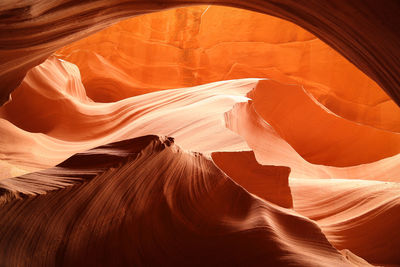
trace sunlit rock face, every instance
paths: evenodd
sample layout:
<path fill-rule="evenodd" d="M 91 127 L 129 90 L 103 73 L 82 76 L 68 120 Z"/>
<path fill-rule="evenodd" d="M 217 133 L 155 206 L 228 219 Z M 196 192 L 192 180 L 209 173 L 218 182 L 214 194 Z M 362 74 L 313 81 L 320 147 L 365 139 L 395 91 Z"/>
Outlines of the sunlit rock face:
<path fill-rule="evenodd" d="M 118 100 L 138 94 L 157 90 L 192 86 L 222 80 L 242 78 L 265 77 L 289 84 L 300 84 L 320 102 L 333 112 L 345 118 L 365 124 L 391 131 L 400 131 L 400 112 L 398 107 L 382 90 L 377 84 L 330 47 L 313 35 L 292 23 L 274 17 L 239 9 L 213 6 L 183 8 L 142 16 L 119 23 L 107 29 L 57 51 L 56 55 L 77 65 L 82 73 L 82 81 L 86 88 L 89 96 L 95 101 L 106 102 Z"/>
<path fill-rule="evenodd" d="M 40 1 L 6 1 L 0 4 L 0 53 L 2 60 L 0 64 L 0 81 L 3 86 L 0 96 L 1 106 L 9 99 L 9 95 L 20 83 L 28 70 L 44 61 L 48 56 L 58 49 L 67 44 L 87 36 L 116 22 L 130 17 L 175 7 L 196 4 L 204 4 L 227 5 L 273 15 L 293 22 L 312 32 L 342 54 L 373 79 L 400 105 L 399 79 L 397 74 L 399 69 L 398 52 L 400 45 L 400 39 L 398 30 L 400 6 L 398 2 L 389 0 L 383 4 L 374 0 L 363 0 L 335 2 L 314 0 L 310 1 L 301 0 L 263 1 L 258 0 L 240 1 L 210 0 L 154 1 L 143 2 L 114 0 L 106 1 L 96 0 L 89 3 L 76 0 L 66 2 L 62 0 Z"/>
<path fill-rule="evenodd" d="M 252 97 L 257 111 L 301 156 L 311 163 L 341 167 L 345 167 L 374 162 L 397 154 L 400 150 L 400 137 L 398 133 L 400 122 L 400 110 L 378 85 L 326 44 L 303 29 L 287 21 L 258 13 L 233 8 L 209 6 L 176 9 L 137 17 L 118 24 L 57 51 L 55 56 L 75 64 L 79 69 L 71 65 L 54 60 L 31 71 L 21 85 L 21 90 L 13 95 L 14 101 L 1 109 L 3 117 L 24 130 L 47 133 L 51 136 L 71 140 L 99 137 L 110 131 L 86 126 L 85 122 L 90 120 L 86 114 L 80 115 L 60 91 L 71 83 L 77 94 L 97 102 L 113 102 L 144 93 L 166 89 L 193 86 L 223 80 L 254 77 L 271 79 L 277 82 L 262 81 Z M 48 106 L 59 107 L 50 115 L 38 102 Z M 26 118 L 27 114 L 41 119 L 39 123 Z M 17 112 L 22 105 L 30 113 Z M 50 94 L 56 98 L 50 103 Z"/>
<path fill-rule="evenodd" d="M 24 78 L 9 102 L 0 109 L 0 266 L 116 266 L 173 266 L 346 266 L 399 266 L 400 156 L 400 110 L 375 80 L 397 101 L 395 89 L 386 86 L 400 80 L 386 69 L 397 64 L 386 57 L 397 47 L 383 42 L 375 54 L 363 30 L 346 39 L 346 31 L 331 32 L 345 20 L 352 31 L 362 24 L 374 33 L 379 29 L 391 40 L 396 40 L 392 25 L 365 22 L 363 18 L 375 6 L 367 1 L 351 16 L 352 4 L 320 5 L 321 1 L 309 1 L 309 6 L 287 0 L 278 5 L 263 1 L 234 2 L 234 5 L 271 13 L 299 22 L 331 45 L 326 44 L 311 33 L 285 20 L 241 9 L 217 6 L 193 6 L 139 16 L 119 23 L 75 43 L 70 43 L 125 17 L 175 6 L 167 0 L 162 6 L 152 1 L 144 3 L 122 2 L 113 9 L 113 1 L 82 4 L 73 1 L 62 6 L 56 1 L 43 3 L 39 1 L 26 10 L 22 1 L 0 19 L 4 21 L 18 21 L 13 27 L 21 28 L 0 39 L 4 61 L 0 63 L 0 79 L 12 92 L 11 82 Z M 33 35 L 20 35 L 32 21 L 23 19 L 28 15 L 37 19 Z M 337 9 L 344 11 L 326 22 L 326 11 Z M 388 3 L 388 22 L 397 5 Z M 381 12 L 377 9 L 369 18 L 379 18 Z M 10 48 L 11 40 L 21 40 L 16 47 Z M 39 31 L 52 23 L 53 31 Z M 354 65 L 333 49 L 346 55 Z M 7 10 L 8 2 L 0 10 Z"/>

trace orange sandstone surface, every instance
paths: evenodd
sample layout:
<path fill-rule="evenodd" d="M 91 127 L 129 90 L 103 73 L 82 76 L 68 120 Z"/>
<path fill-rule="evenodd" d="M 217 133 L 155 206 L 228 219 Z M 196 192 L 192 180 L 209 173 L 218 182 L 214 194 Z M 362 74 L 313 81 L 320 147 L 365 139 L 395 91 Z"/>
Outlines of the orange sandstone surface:
<path fill-rule="evenodd" d="M 382 90 L 377 84 L 338 53 L 316 37 L 295 24 L 274 17 L 239 9 L 214 6 L 203 6 L 178 9 L 140 16 L 117 24 L 96 34 L 67 46 L 56 52 L 57 56 L 77 65 L 82 73 L 82 81 L 89 97 L 96 101 L 105 102 L 118 100 L 139 94 L 157 90 L 192 86 L 222 80 L 242 78 L 268 78 L 287 83 L 300 84 L 321 103 L 338 115 L 357 122 L 392 131 L 400 132 L 400 112 L 398 107 Z"/>
<path fill-rule="evenodd" d="M 299 26 L 278 18 L 242 9 L 218 6 L 192 6 L 143 15 L 121 22 L 79 41 L 67 45 L 30 70 L 12 95 L 12 100 L 0 108 L 0 266 L 121 266 L 233 266 L 400 266 L 398 226 L 400 222 L 400 109 L 376 82 L 331 47 Z M 54 51 L 58 43 L 43 49 L 31 44 L 39 50 Z M 43 51 L 30 59 L 35 61 Z"/>

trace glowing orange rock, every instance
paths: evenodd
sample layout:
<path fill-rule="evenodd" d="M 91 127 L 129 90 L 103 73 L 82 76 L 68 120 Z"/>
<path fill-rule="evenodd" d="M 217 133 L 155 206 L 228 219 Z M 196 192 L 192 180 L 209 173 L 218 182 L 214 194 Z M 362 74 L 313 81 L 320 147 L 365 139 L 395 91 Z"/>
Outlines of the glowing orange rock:
<path fill-rule="evenodd" d="M 373 162 L 388 157 L 396 155 L 400 152 L 400 134 L 363 125 L 342 118 L 330 112 L 317 102 L 299 86 L 287 85 L 268 80 L 260 81 L 254 92 L 250 95 L 254 100 L 255 109 L 274 129 L 306 159 L 312 163 L 343 167 Z"/>
<path fill-rule="evenodd" d="M 80 67 L 52 56 L 42 64 L 30 70 L 10 102 L 0 109 L 0 265 L 22 265 L 28 258 L 38 265 L 163 265 L 215 264 L 328 266 L 369 265 L 352 252 L 374 263 L 389 265 L 399 264 L 398 243 L 400 161 L 400 111 L 372 80 L 313 35 L 286 21 L 239 9 L 200 6 L 173 10 L 140 17 L 124 22 L 58 51 L 56 55 L 74 62 Z M 155 3 L 100 1 L 88 3 L 54 1 L 44 4 L 18 2 L 12 10 L 9 3 L 0 4 L 0 34 L 0 78 L 4 86 L 0 93 L 0 105 L 29 68 L 38 64 L 60 47 L 127 16 L 172 7 L 176 2 Z M 326 40 L 382 85 L 399 102 L 397 49 L 399 44 L 395 28 L 399 6 L 389 3 L 375 13 L 373 1 L 364 0 L 364 5 L 310 1 L 304 6 L 301 0 L 263 1 L 235 1 L 239 6 L 279 15 L 299 22 Z M 53 166 L 71 156 L 58 166 L 34 173 L 13 177 L 32 170 Z M 173 139 L 156 135 L 174 136 L 181 147 L 175 145 Z M 324 180 L 315 178 L 338 178 L 354 180 Z M 386 21 L 379 20 L 383 14 L 388 14 Z M 187 87 L 173 90 L 162 89 Z"/>
<path fill-rule="evenodd" d="M 108 102 L 147 92 L 164 89 L 192 86 L 221 80 L 243 78 L 266 78 L 303 85 L 318 101 L 335 113 L 345 118 L 375 127 L 400 132 L 400 109 L 381 89 L 376 83 L 350 63 L 341 55 L 313 35 L 296 25 L 271 16 L 234 8 L 211 6 L 202 6 L 176 9 L 137 17 L 117 24 L 109 28 L 57 51 L 56 55 L 78 65 L 82 73 L 82 80 L 90 97 L 95 101 Z"/>
<path fill-rule="evenodd" d="M 43 168 L 53 166 L 74 153 L 109 142 L 150 134 L 157 134 L 174 136 L 181 147 L 208 154 L 215 151 L 240 151 L 254 149 L 258 161 L 264 165 L 287 166 L 291 168 L 291 176 L 299 178 L 338 178 L 375 179 L 385 181 L 400 181 L 399 154 L 395 155 L 398 148 L 398 134 L 360 125 L 335 116 L 322 107 L 298 86 L 289 86 L 271 81 L 262 81 L 257 87 L 258 79 L 231 80 L 189 88 L 156 92 L 127 99 L 112 103 L 96 103 L 87 98 L 76 67 L 72 64 L 53 57 L 31 71 L 19 89 L 14 94 L 14 100 L 0 109 L 0 135 L 0 149 L 5 156 L 5 175 L 35 168 Z M 310 161 L 316 160 L 327 165 L 347 164 L 348 168 L 339 168 L 314 164 L 306 161 L 298 153 Z M 253 88 L 257 88 L 250 96 L 259 95 L 251 104 L 241 103 L 250 100 L 244 96 Z M 299 106 L 298 99 L 305 112 L 293 112 L 294 108 Z M 332 146 L 330 142 L 335 142 L 336 138 L 343 138 L 343 142 Z M 287 122 L 279 119 L 281 115 L 292 116 Z M 263 119 L 260 114 L 269 119 L 276 130 Z M 289 102 L 285 105 L 280 105 L 279 98 Z M 359 138 L 351 134 L 355 131 L 362 133 Z M 255 103 L 262 108 L 258 112 L 254 109 Z M 310 132 L 319 137 L 310 140 Z M 333 121 L 336 125 L 334 130 L 329 127 Z M 342 153 L 340 158 L 334 153 Z M 297 128 L 290 127 L 292 122 Z M 287 91 L 293 89 L 293 95 Z M 25 112 L 20 112 L 22 106 Z M 356 163 L 371 163 L 362 165 Z M 263 100 L 267 105 L 263 106 Z"/>

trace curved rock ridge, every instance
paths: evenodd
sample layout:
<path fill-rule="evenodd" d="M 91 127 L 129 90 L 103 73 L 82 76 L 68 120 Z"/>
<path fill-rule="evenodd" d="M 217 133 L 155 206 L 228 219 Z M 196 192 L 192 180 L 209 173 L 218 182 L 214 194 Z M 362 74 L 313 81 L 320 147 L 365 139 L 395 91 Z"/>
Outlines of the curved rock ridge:
<path fill-rule="evenodd" d="M 115 168 L 129 161 L 134 161 L 145 147 L 154 147 L 155 151 L 159 151 L 164 145 L 169 145 L 175 140 L 171 137 L 144 136 L 133 139 L 129 139 L 100 146 L 84 152 L 75 154 L 54 167 L 41 171 L 1 180 L 0 187 L 2 191 L 0 197 L 0 202 L 5 203 L 12 200 L 43 194 L 47 192 L 90 180 L 112 168 Z"/>
<path fill-rule="evenodd" d="M 303 215 L 317 222 L 331 243 L 338 249 L 346 248 L 372 263 L 387 266 L 396 266 L 400 264 L 400 258 L 398 252 L 400 234 L 398 230 L 400 203 L 400 183 L 354 180 L 315 180 L 309 181 L 305 179 L 290 179 L 290 185 L 293 193 L 294 209 Z"/>
<path fill-rule="evenodd" d="M 347 120 L 330 112 L 300 86 L 284 84 L 271 80 L 259 81 L 255 90 L 248 96 L 254 100 L 254 107 L 258 114 L 274 128 L 303 158 L 312 163 L 343 167 L 369 163 L 396 155 L 400 152 L 400 133 L 377 129 L 366 125 L 361 125 L 355 122 Z"/>
<path fill-rule="evenodd" d="M 164 135 L 174 136 L 183 148 L 208 154 L 214 151 L 250 150 L 242 138 L 225 127 L 224 118 L 224 112 L 230 110 L 235 103 L 247 101 L 246 93 L 256 86 L 258 79 L 247 79 L 221 82 L 189 88 L 164 91 L 135 97 L 112 103 L 95 103 L 83 97 L 79 98 L 65 93 L 67 88 L 74 92 L 83 87 L 78 76 L 65 76 L 65 64 L 71 64 L 51 57 L 44 64 L 30 72 L 22 85 L 21 89 L 15 92 L 13 101 L 0 109 L 1 117 L 0 130 L 0 150 L 2 154 L 2 159 L 18 166 L 38 168 L 47 168 L 57 164 L 76 153 L 106 143 L 153 133 Z M 21 106 L 25 106 L 24 112 L 20 112 Z M 32 115 L 39 119 L 32 120 Z M 45 71 L 52 69 L 52 73 Z"/>
<path fill-rule="evenodd" d="M 342 54 L 360 69 L 374 80 L 400 105 L 400 101 L 399 54 L 400 35 L 398 30 L 400 5 L 397 0 L 388 0 L 383 2 L 372 0 L 343 1 L 338 2 L 314 0 L 310 1 L 287 0 L 279 1 L 260 0 L 242 1 L 238 0 L 226 1 L 191 0 L 173 1 L 153 1 L 145 2 L 116 0 L 108 1 L 97 0 L 89 3 L 75 0 L 66 2 L 62 0 L 41 1 L 6 1 L 0 4 L 0 55 L 2 59 L 0 67 L 0 80 L 3 87 L 0 100 L 1 105 L 9 99 L 9 95 L 20 83 L 28 70 L 42 62 L 55 51 L 69 43 L 87 36 L 116 22 L 129 17 L 174 7 L 197 4 L 204 4 L 227 5 L 252 10 L 279 17 L 294 22 L 312 33 Z"/>
<path fill-rule="evenodd" d="M 244 78 L 263 77 L 289 84 L 300 84 L 321 103 L 333 112 L 344 118 L 374 127 L 400 132 L 400 109 L 381 89 L 377 84 L 329 46 L 313 35 L 293 23 L 274 17 L 241 9 L 210 5 L 180 8 L 139 16 L 116 24 L 104 30 L 58 50 L 55 55 L 77 65 L 82 73 L 82 81 L 89 96 L 96 102 L 113 102 L 135 95 L 158 90 L 193 86 L 217 81 Z"/>
<path fill-rule="evenodd" d="M 291 168 L 290 178 L 297 178 L 314 179 L 323 178 L 377 180 L 384 181 L 391 181 L 396 182 L 400 181 L 400 174 L 399 170 L 400 158 L 399 154 L 370 163 L 357 165 L 346 167 L 335 167 L 317 164 L 313 164 L 307 161 L 287 142 L 278 134 L 276 130 L 261 117 L 254 108 L 254 101 L 250 101 L 246 103 L 238 103 L 230 111 L 225 113 L 225 117 L 226 127 L 238 134 L 245 140 L 249 147 L 254 151 L 257 162 L 264 165 L 286 166 Z M 345 156 L 353 157 L 361 152 L 356 150 Z M 319 145 L 318 140 L 314 140 L 310 145 Z M 322 149 L 321 153 L 325 153 Z M 339 137 L 341 132 L 338 132 Z"/>
<path fill-rule="evenodd" d="M 329 266 L 371 266 L 368 262 L 381 266 L 399 266 L 400 172 L 400 111 L 395 103 L 400 104 L 400 16 L 399 1 L 253 0 L 215 1 L 211 3 L 232 6 L 192 6 L 142 16 L 117 24 L 103 32 L 92 34 L 125 18 L 172 8 L 210 2 L 206 0 L 158 1 L 111 0 L 79 1 L 75 0 L 0 1 L 0 204 L 0 266 Z M 278 16 L 289 21 L 266 16 L 262 13 Z M 16 87 L 11 101 L 3 105 Z M 396 101 L 392 102 L 379 86 Z"/>
<path fill-rule="evenodd" d="M 238 265 L 352 266 L 327 240 L 315 223 L 291 210 L 280 208 L 250 194 L 231 180 L 210 161 L 200 154 L 184 152 L 174 144 L 172 138 L 162 139 L 157 136 L 146 136 L 103 146 L 72 157 L 58 166 L 59 175 L 84 180 L 78 184 L 34 197 L 10 200 L 0 207 L 0 263 L 7 266 L 78 265 L 114 266 L 127 265 L 145 266 L 154 265 L 191 265 L 195 266 L 214 265 Z M 54 169 L 41 174 L 54 175 Z"/>
<path fill-rule="evenodd" d="M 207 155 L 216 151 L 233 151 L 254 150 L 258 162 L 267 165 L 287 166 L 291 168 L 291 177 L 304 178 L 341 178 L 374 179 L 386 181 L 396 181 L 400 179 L 399 166 L 399 154 L 386 158 L 389 151 L 383 149 L 377 153 L 378 148 L 390 143 L 391 151 L 395 151 L 398 134 L 356 124 L 329 113 L 299 87 L 289 86 L 271 81 L 264 81 L 259 85 L 259 79 L 243 79 L 218 82 L 194 87 L 160 91 L 134 97 L 111 103 L 95 103 L 86 97 L 77 71 L 73 64 L 52 57 L 40 66 L 29 72 L 20 89 L 13 94 L 14 100 L 0 109 L 1 122 L 0 143 L 1 159 L 8 163 L 9 173 L 15 173 L 14 168 L 30 171 L 52 167 L 78 152 L 107 143 L 154 133 L 162 135 L 174 136 L 184 149 L 201 152 Z M 253 108 L 260 91 L 261 99 L 271 97 L 293 100 L 287 92 L 293 89 L 302 101 L 295 105 L 304 105 L 304 111 L 313 110 L 315 121 L 308 128 L 313 128 L 317 133 L 328 129 L 331 136 L 339 138 L 347 132 L 345 142 L 335 145 L 347 150 L 342 155 L 341 161 L 351 166 L 344 168 L 337 168 L 311 164 L 302 158 L 294 148 L 280 134 L 293 135 L 300 143 L 299 151 L 321 147 L 319 154 L 326 165 L 334 165 L 337 160 L 334 153 L 323 151 L 327 143 L 325 138 L 309 141 L 309 132 L 301 129 L 281 128 L 279 135 Z M 366 138 L 358 140 L 357 146 L 353 145 L 354 137 L 348 134 L 361 128 Z M 317 119 L 326 118 L 336 121 L 336 129 L 331 129 L 325 124 L 320 124 Z M 309 118 L 310 114 L 304 113 L 296 123 L 310 124 Z M 272 114 L 271 119 L 275 127 L 286 122 L 279 122 L 279 114 Z M 371 156 L 368 161 L 378 160 L 371 163 L 354 166 L 354 159 L 364 163 L 367 155 Z M 257 96 L 251 104 L 245 104 L 249 99 L 246 94 L 250 97 Z M 291 112 L 291 106 L 281 107 L 286 112 Z M 266 103 L 272 107 L 277 104 L 266 99 Z M 375 140 L 374 150 L 370 150 L 371 140 Z M 41 120 L 32 120 L 32 114 L 36 118 Z M 255 88 L 255 93 L 247 94 Z M 366 154 L 359 158 L 360 152 Z M 19 111 L 24 107 L 24 112 Z"/>

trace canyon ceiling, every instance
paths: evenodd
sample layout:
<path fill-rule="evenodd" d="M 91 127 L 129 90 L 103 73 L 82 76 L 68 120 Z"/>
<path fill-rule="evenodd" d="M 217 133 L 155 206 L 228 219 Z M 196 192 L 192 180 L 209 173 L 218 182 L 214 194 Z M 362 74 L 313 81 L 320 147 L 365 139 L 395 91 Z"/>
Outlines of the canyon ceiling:
<path fill-rule="evenodd" d="M 400 67 L 399 55 L 400 41 L 399 17 L 400 7 L 398 2 L 387 0 L 383 2 L 372 0 L 342 1 L 321 1 L 317 0 L 305 1 L 290 0 L 268 1 L 253 0 L 247 1 L 116 1 L 93 1 L 89 2 L 57 0 L 53 1 L 12 1 L 8 0 L 1 2 L 0 7 L 0 79 L 2 86 L 0 103 L 7 101 L 9 95 L 20 83 L 28 70 L 44 61 L 51 54 L 63 46 L 104 28 L 116 22 L 133 16 L 180 6 L 200 4 L 226 5 L 255 11 L 279 17 L 294 22 L 315 35 L 343 55 L 380 85 L 396 103 L 400 106 L 400 79 L 398 74 Z"/>

